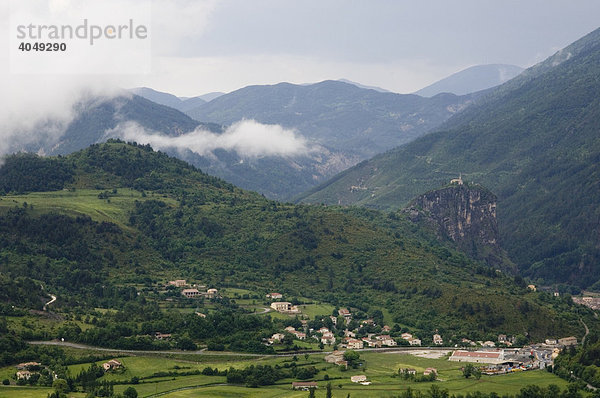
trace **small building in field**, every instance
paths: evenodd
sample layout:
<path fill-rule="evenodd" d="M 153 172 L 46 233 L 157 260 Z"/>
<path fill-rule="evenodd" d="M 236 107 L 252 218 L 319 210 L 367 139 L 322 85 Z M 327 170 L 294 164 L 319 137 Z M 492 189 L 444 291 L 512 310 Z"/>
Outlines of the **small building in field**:
<path fill-rule="evenodd" d="M 206 293 L 206 297 L 210 299 L 219 297 L 218 296 L 218 290 L 214 288 L 210 288 L 212 289 L 208 289 Z"/>
<path fill-rule="evenodd" d="M 354 375 L 356 376 L 351 376 L 351 382 L 355 383 L 359 383 L 366 382 L 367 380 L 367 376 L 365 375 Z"/>
<path fill-rule="evenodd" d="M 528 285 L 527 288 L 531 291 L 536 292 L 537 290 L 536 286 L 532 284 Z"/>
<path fill-rule="evenodd" d="M 272 299 L 277 300 L 275 299 L 280 299 L 284 296 L 280 293 L 274 292 L 266 295 L 266 297 Z"/>
<path fill-rule="evenodd" d="M 180 279 L 176 279 L 178 280 L 173 280 L 168 282 L 169 285 L 177 287 L 182 287 L 187 286 L 186 280 Z"/>
<path fill-rule="evenodd" d="M 317 389 L 318 387 L 316 382 L 292 382 L 292 389 L 295 390 L 300 390 L 307 391 L 311 389 Z"/>
<path fill-rule="evenodd" d="M 117 360 L 114 359 L 102 364 L 102 366 L 105 371 L 108 371 L 120 368 L 123 366 L 121 362 Z"/>

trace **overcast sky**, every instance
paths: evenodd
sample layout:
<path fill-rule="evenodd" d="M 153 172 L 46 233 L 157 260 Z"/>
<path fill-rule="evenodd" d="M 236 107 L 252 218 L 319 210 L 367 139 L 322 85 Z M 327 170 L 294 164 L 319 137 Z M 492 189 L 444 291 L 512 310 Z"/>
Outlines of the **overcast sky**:
<path fill-rule="evenodd" d="M 146 86 L 184 96 L 192 96 L 214 91 L 230 91 L 252 84 L 272 84 L 283 81 L 302 83 L 344 78 L 402 93 L 412 92 L 453 73 L 473 65 L 495 63 L 513 64 L 526 67 L 538 62 L 599 26 L 600 0 L 284 0 L 121 0 L 119 4 L 152 8 L 152 25 L 150 31 L 152 50 L 151 73 L 116 76 L 94 76 L 93 81 L 105 80 L 123 87 Z M 47 3 L 49 12 L 73 7 L 80 0 L 8 0 L 17 3 L 30 2 Z M 106 16 L 119 15 L 119 7 L 106 3 Z M 1 14 L 7 16 L 5 4 Z M 6 79 L 8 73 L 5 68 L 2 74 Z M 78 76 L 79 83 L 86 79 Z"/>
<path fill-rule="evenodd" d="M 301 83 L 344 78 L 402 93 L 415 91 L 441 78 L 472 65 L 494 63 L 514 64 L 527 68 L 599 26 L 600 0 L 418 0 L 221 0 L 207 3 L 202 15 L 181 15 L 181 19 L 196 18 L 199 28 L 191 34 L 182 36 L 154 56 L 153 74 L 135 79 L 134 83 L 189 96 L 211 91 L 229 91 L 251 84 L 270 84 L 282 81 Z M 154 29 L 153 40 L 160 40 L 161 32 Z M 155 11 L 153 18 L 160 18 Z"/>

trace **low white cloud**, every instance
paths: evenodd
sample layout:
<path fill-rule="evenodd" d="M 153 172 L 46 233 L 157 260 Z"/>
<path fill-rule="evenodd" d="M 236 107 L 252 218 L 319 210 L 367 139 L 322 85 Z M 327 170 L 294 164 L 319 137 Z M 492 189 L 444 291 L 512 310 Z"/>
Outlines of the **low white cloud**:
<path fill-rule="evenodd" d="M 178 136 L 168 136 L 155 132 L 146 130 L 138 124 L 130 121 L 119 124 L 116 128 L 107 131 L 105 136 L 118 137 L 128 141 L 134 141 L 144 144 L 149 144 L 156 149 L 176 149 L 181 151 L 188 150 L 203 156 L 210 156 L 214 150 L 221 149 L 232 151 L 243 157 L 284 156 L 294 157 L 307 154 L 313 150 L 305 138 L 299 135 L 293 130 L 284 128 L 279 125 L 262 124 L 254 120 L 241 120 L 227 128 L 222 134 L 218 134 L 198 128 L 192 132 Z"/>

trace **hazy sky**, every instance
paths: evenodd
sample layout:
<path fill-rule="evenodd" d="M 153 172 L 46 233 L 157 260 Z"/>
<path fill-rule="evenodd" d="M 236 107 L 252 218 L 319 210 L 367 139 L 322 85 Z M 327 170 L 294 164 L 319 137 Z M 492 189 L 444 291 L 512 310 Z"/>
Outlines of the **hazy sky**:
<path fill-rule="evenodd" d="M 412 92 L 464 68 L 478 64 L 503 63 L 526 67 L 538 62 L 599 26 L 600 1 L 594 0 L 252 0 L 119 0 L 119 6 L 99 0 L 95 4 L 106 4 L 106 16 L 121 15 L 126 6 L 151 8 L 152 65 L 150 74 L 92 76 L 61 76 L 60 85 L 70 88 L 75 80 L 79 88 L 86 80 L 101 86 L 105 83 L 123 87 L 146 86 L 184 96 L 192 96 L 214 91 L 231 91 L 250 84 L 271 84 L 283 81 L 302 83 L 344 78 L 402 93 Z M 2 0 L 0 7 L 0 22 L 6 26 L 8 11 L 7 3 L 36 2 L 38 12 L 59 15 L 66 10 L 74 10 L 81 0 Z M 3 51 L 0 75 L 16 89 L 50 84 L 55 79 L 11 76 L 6 67 L 7 52 Z M 7 39 L 2 37 L 0 45 L 7 46 Z M 107 62 L 118 63 L 118 58 Z"/>
<path fill-rule="evenodd" d="M 268 84 L 283 81 L 298 83 L 344 78 L 400 92 L 411 92 L 461 69 L 477 64 L 504 63 L 527 67 L 543 59 L 599 26 L 600 1 L 596 0 L 418 0 L 223 0 L 206 2 L 201 15 L 181 15 L 181 19 L 198 18 L 197 30 L 188 35 L 184 34 L 155 57 L 153 74 L 134 79 L 134 83 L 189 96 L 211 91 L 230 91 L 249 84 Z M 155 29 L 153 40 L 160 40 L 161 32 Z M 154 12 L 153 18 L 161 18 Z"/>

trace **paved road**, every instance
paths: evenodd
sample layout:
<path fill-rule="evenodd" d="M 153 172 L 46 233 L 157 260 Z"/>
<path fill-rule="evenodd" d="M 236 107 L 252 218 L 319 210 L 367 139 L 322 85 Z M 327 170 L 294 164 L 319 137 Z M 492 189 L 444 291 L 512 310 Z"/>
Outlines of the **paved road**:
<path fill-rule="evenodd" d="M 29 344 L 36 345 L 47 345 L 68 347 L 78 349 L 86 349 L 99 351 L 114 352 L 137 354 L 183 354 L 206 355 L 217 355 L 240 356 L 245 356 L 262 357 L 266 355 L 261 354 L 226 352 L 210 352 L 205 349 L 194 351 L 165 350 L 161 351 L 139 350 L 133 350 L 119 349 L 100 347 L 63 341 L 30 341 Z"/>
<path fill-rule="evenodd" d="M 318 350 L 289 352 L 276 354 L 260 354 L 222 351 L 208 351 L 204 349 L 193 351 L 167 350 L 161 351 L 139 350 L 129 350 L 100 347 L 64 341 L 30 341 L 29 344 L 36 345 L 47 345 L 68 347 L 78 349 L 86 349 L 100 351 L 139 354 L 181 354 L 204 355 L 235 356 L 266 357 L 290 357 L 295 355 L 310 354 L 328 354 L 332 352 L 328 351 L 322 351 Z M 433 349 L 426 347 L 396 347 L 394 348 L 369 348 L 353 350 L 360 352 L 372 352 L 409 353 L 412 351 L 449 351 L 456 348 L 443 348 L 437 347 Z"/>

